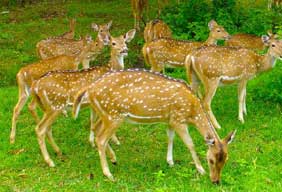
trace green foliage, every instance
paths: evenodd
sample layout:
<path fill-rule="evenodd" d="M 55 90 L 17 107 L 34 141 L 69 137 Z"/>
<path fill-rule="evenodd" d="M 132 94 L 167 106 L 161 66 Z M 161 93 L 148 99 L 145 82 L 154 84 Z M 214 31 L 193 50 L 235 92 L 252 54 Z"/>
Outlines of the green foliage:
<path fill-rule="evenodd" d="M 249 33 L 259 35 L 266 34 L 267 31 L 272 29 L 276 32 L 276 26 L 281 26 L 282 20 L 281 10 L 268 10 L 267 7 L 260 7 L 255 5 L 255 4 L 249 7 L 245 7 L 233 0 L 229 1 L 223 0 L 218 0 L 210 2 L 205 0 L 198 1 L 196 0 L 191 0 L 188 2 L 183 2 L 178 5 L 174 5 L 162 12 L 162 18 L 172 29 L 177 37 L 183 39 L 191 39 L 204 41 L 208 35 L 208 29 L 207 24 L 211 19 L 215 19 L 219 24 L 223 25 L 230 34 L 237 33 Z"/>
<path fill-rule="evenodd" d="M 211 8 L 207 2 L 205 1 L 192 0 L 187 3 L 182 3 L 169 7 L 164 11 L 162 11 L 162 19 L 170 26 L 173 31 L 175 35 L 182 39 L 191 39 L 193 38 L 197 40 L 203 40 L 207 37 L 208 31 L 207 24 L 211 17 Z"/>
<path fill-rule="evenodd" d="M 282 69 L 281 71 L 282 66 L 282 62 L 280 61 L 281 62 L 277 62 L 276 66 L 272 69 L 271 73 L 269 72 L 260 76 L 260 81 L 257 82 L 254 87 L 251 91 L 254 100 L 266 101 L 271 102 L 278 103 L 282 105 Z"/>

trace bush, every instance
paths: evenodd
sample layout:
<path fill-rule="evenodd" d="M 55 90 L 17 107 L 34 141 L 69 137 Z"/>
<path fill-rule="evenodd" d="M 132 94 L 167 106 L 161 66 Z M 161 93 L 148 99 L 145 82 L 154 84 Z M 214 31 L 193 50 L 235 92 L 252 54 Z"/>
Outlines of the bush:
<path fill-rule="evenodd" d="M 190 1 L 178 4 L 179 5 L 173 5 L 162 12 L 161 18 L 171 27 L 176 37 L 183 39 L 193 39 L 199 41 L 204 41 L 208 35 L 208 29 L 207 24 L 211 19 L 215 19 L 219 24 L 223 25 L 230 34 L 239 33 L 247 33 L 259 35 L 265 34 L 270 29 L 277 33 L 277 26 L 281 26 L 282 20 L 282 13 L 281 9 L 268 10 L 267 7 L 261 7 L 253 5 L 252 7 L 243 7 L 243 5 L 237 4 L 236 6 L 235 0 L 215 0 L 210 3 L 210 1 L 204 0 L 190 0 Z"/>
<path fill-rule="evenodd" d="M 282 69 L 281 71 L 282 66 L 282 62 L 280 61 L 281 62 L 277 62 L 276 66 L 270 72 L 263 74 L 259 77 L 257 77 L 261 79 L 259 81 L 253 82 L 254 86 L 251 86 L 254 88 L 250 90 L 250 92 L 253 98 L 253 100 L 264 101 L 268 101 L 277 103 L 282 104 Z"/>

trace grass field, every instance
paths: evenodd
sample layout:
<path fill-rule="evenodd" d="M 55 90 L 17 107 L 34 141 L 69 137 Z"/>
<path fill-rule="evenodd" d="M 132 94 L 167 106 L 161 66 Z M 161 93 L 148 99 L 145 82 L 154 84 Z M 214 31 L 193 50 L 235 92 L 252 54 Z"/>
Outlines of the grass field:
<path fill-rule="evenodd" d="M 112 35 L 118 35 L 124 33 L 133 27 L 133 21 L 128 3 L 124 0 L 107 1 L 99 0 L 91 3 L 70 2 L 66 4 L 58 4 L 42 3 L 22 8 L 12 8 L 9 14 L 1 14 L 0 19 L 0 86 L 0 129 L 0 191 L 124 191 L 270 191 L 279 191 L 282 186 L 282 146 L 281 131 L 282 123 L 281 108 L 280 104 L 257 99 L 256 92 L 267 88 L 259 85 L 266 79 L 271 79 L 276 72 L 281 70 L 282 66 L 281 61 L 272 71 L 257 77 L 248 84 L 247 105 L 248 113 L 245 124 L 241 124 L 237 119 L 237 86 L 230 86 L 219 89 L 213 101 L 213 110 L 222 128 L 218 133 L 221 137 L 225 137 L 231 130 L 238 129 L 234 142 L 229 146 L 229 159 L 223 172 L 221 185 L 213 185 L 210 181 L 208 174 L 202 176 L 197 173 L 190 154 L 178 137 L 176 136 L 174 150 L 175 166 L 171 169 L 166 163 L 166 156 L 167 138 L 164 124 L 144 125 L 135 125 L 125 124 L 118 130 L 117 134 L 121 142 L 120 146 L 112 145 L 118 159 L 118 165 L 110 165 L 111 170 L 117 182 L 110 182 L 103 176 L 97 151 L 91 147 L 88 141 L 89 129 L 89 109 L 84 109 L 77 120 L 72 119 L 70 112 L 68 118 L 61 116 L 53 126 L 54 138 L 65 155 L 59 159 L 48 145 L 51 157 L 57 163 L 55 168 L 48 168 L 42 158 L 34 131 L 35 123 L 25 106 L 18 121 L 16 142 L 13 146 L 9 144 L 9 136 L 11 124 L 12 110 L 17 101 L 17 91 L 15 76 L 20 67 L 36 60 L 35 47 L 36 42 L 51 35 L 59 34 L 67 30 L 68 22 L 66 18 L 77 17 L 77 23 L 76 37 L 89 33 L 95 36 L 90 30 L 90 22 L 104 23 L 113 20 Z M 129 46 L 129 55 L 126 59 L 126 66 L 131 67 L 135 66 L 142 67 L 143 61 L 140 51 L 143 43 L 142 34 L 138 33 L 135 39 Z M 203 166 L 208 171 L 207 164 L 205 158 L 207 147 L 195 127 L 191 126 L 190 131 Z M 105 49 L 105 54 L 92 64 L 106 63 L 109 57 L 109 52 Z M 185 77 L 184 71 L 174 70 L 168 74 L 177 77 Z M 156 11 L 156 7 L 152 5 L 151 19 Z M 3 7 L 0 11 L 6 11 Z"/>

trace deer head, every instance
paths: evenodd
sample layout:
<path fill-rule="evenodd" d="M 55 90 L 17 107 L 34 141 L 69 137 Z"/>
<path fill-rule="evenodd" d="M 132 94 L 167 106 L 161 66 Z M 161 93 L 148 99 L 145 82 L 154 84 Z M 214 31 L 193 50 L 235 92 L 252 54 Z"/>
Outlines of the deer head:
<path fill-rule="evenodd" d="M 134 37 L 135 35 L 136 30 L 134 29 L 132 29 L 125 34 L 118 37 L 110 37 L 111 55 L 110 65 L 112 69 L 117 70 L 124 69 L 124 65 L 123 58 L 128 55 L 128 48 L 126 43 L 130 42 Z"/>
<path fill-rule="evenodd" d="M 208 23 L 208 25 L 210 32 L 209 39 L 222 40 L 226 40 L 230 38 L 230 36 L 228 32 L 226 32 L 224 28 L 220 25 L 218 25 L 216 21 L 212 20 Z"/>
<path fill-rule="evenodd" d="M 210 178 L 213 183 L 218 184 L 219 184 L 221 176 L 221 172 L 228 158 L 227 153 L 228 155 L 227 150 L 228 144 L 230 144 L 234 138 L 235 136 L 236 131 L 232 131 L 234 132 L 229 133 L 227 137 L 225 139 L 221 140 L 219 138 L 215 138 L 208 135 L 207 135 L 205 139 L 207 144 L 209 148 L 207 152 L 207 159 L 210 171 Z"/>
<path fill-rule="evenodd" d="M 103 45 L 108 45 L 110 41 L 110 35 L 109 30 L 112 24 L 112 21 L 109 22 L 109 23 L 102 25 L 97 25 L 96 23 L 92 23 L 91 26 L 91 27 L 93 30 L 98 32 L 98 38 L 105 44 Z"/>
<path fill-rule="evenodd" d="M 269 50 L 269 54 L 274 57 L 279 59 L 280 61 L 282 58 L 282 40 L 278 40 L 276 35 L 264 35 L 261 37 L 262 41 L 265 45 L 266 46 L 270 47 Z"/>

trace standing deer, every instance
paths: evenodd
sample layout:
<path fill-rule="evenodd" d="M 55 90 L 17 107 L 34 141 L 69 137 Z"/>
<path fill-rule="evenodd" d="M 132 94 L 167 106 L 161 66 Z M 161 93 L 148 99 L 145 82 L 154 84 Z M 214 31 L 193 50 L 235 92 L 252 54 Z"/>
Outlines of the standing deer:
<path fill-rule="evenodd" d="M 178 80 L 155 73 L 136 69 L 134 70 L 119 71 L 106 74 L 88 87 L 80 91 L 76 97 L 73 109 L 73 115 L 77 117 L 81 103 L 85 101 L 89 102 L 92 108 L 100 117 L 99 121 L 94 128 L 99 155 L 103 172 L 110 180 L 114 180 L 107 163 L 105 151 L 106 149 L 110 151 L 110 156 L 113 163 L 117 162 L 113 149 L 112 151 L 108 143 L 109 138 L 115 133 L 118 128 L 126 119 L 130 122 L 143 123 L 150 123 L 163 122 L 169 124 L 168 132 L 168 141 L 167 161 L 170 166 L 174 164 L 172 156 L 174 132 L 177 133 L 190 151 L 197 169 L 203 175 L 205 172 L 195 151 L 193 143 L 187 129 L 187 124 L 194 124 L 209 146 L 207 154 L 207 158 L 210 169 L 210 177 L 213 183 L 218 183 L 220 180 L 221 171 L 227 159 L 227 144 L 231 142 L 234 136 L 234 132 L 230 133 L 225 139 L 221 140 L 210 122 L 208 117 L 200 101 L 193 93 L 190 87 L 183 81 Z"/>
<path fill-rule="evenodd" d="M 142 49 L 143 55 L 145 59 L 146 63 L 151 65 L 151 70 L 157 72 L 164 71 L 164 66 L 179 67 L 184 67 L 185 57 L 194 49 L 203 45 L 215 45 L 217 42 L 217 40 L 224 39 L 228 39 L 230 36 L 224 29 L 223 27 L 219 25 L 213 20 L 211 20 L 208 25 L 210 30 L 209 38 L 203 43 L 202 42 L 198 42 L 184 41 L 172 39 L 159 39 L 145 44 Z"/>
<path fill-rule="evenodd" d="M 148 11 L 148 6 L 149 8 L 148 1 L 149 0 L 131 0 L 131 4 L 134 18 L 134 28 L 139 31 L 140 29 L 140 22 L 142 18 L 143 20 L 143 15 L 144 9 L 147 9 L 147 13 Z"/>
<path fill-rule="evenodd" d="M 90 56 L 91 57 L 93 50 L 95 53 L 95 47 L 93 47 L 93 42 L 91 37 L 87 37 L 81 41 L 84 41 L 81 51 L 78 55 L 74 56 L 68 56 L 62 55 L 40 61 L 26 66 L 20 69 L 16 76 L 19 92 L 19 96 L 17 104 L 14 108 L 12 120 L 12 127 L 10 137 L 10 142 L 13 143 L 15 142 L 16 128 L 16 122 L 20 113 L 28 98 L 30 94 L 30 87 L 33 81 L 37 80 L 46 73 L 50 71 L 57 70 L 67 70 L 73 69 L 73 70 L 77 69 L 79 64 L 86 58 Z M 34 102 L 30 102 L 29 109 L 36 120 L 38 121 L 39 119 L 35 111 L 36 106 L 35 106 Z"/>
<path fill-rule="evenodd" d="M 251 79 L 259 73 L 270 70 L 274 67 L 277 58 L 282 59 L 282 40 L 270 39 L 269 36 L 263 35 L 262 40 L 266 46 L 270 47 L 265 55 L 262 56 L 257 54 L 253 51 L 248 49 L 235 47 L 226 47 L 208 46 L 199 48 L 193 51 L 186 59 L 185 64 L 187 71 L 187 75 L 192 83 L 193 90 L 197 92 L 199 84 L 198 79 L 201 81 L 205 88 L 205 94 L 204 99 L 205 107 L 208 112 L 215 127 L 220 128 L 220 126 L 215 117 L 211 109 L 211 102 L 214 95 L 219 84 L 225 84 L 238 83 L 239 114 L 238 115 L 240 121 L 244 123 L 243 113 L 247 115 L 246 104 L 246 89 L 247 81 Z"/>
<path fill-rule="evenodd" d="M 50 167 L 56 166 L 50 157 L 46 148 L 45 139 L 46 134 L 52 147 L 58 155 L 61 155 L 61 151 L 53 139 L 51 126 L 59 114 L 66 112 L 68 106 L 72 105 L 74 101 L 74 97 L 80 89 L 93 83 L 104 74 L 112 70 L 119 70 L 124 68 L 124 56 L 126 56 L 128 52 L 126 42 L 130 42 L 134 37 L 135 33 L 135 29 L 128 31 L 125 35 L 110 38 L 111 53 L 111 58 L 107 66 L 95 67 L 79 71 L 64 71 L 52 72 L 46 75 L 33 84 L 31 90 L 33 97 L 44 112 L 43 117 L 37 125 L 36 132 L 40 148 L 45 161 Z M 94 147 L 94 133 L 92 128 L 90 134 L 90 142 Z M 92 112 L 91 119 L 91 126 L 93 128 L 95 118 Z M 118 144 L 119 142 L 114 135 L 113 139 Z"/>
<path fill-rule="evenodd" d="M 249 34 L 234 34 L 236 35 L 232 35 L 231 38 L 225 41 L 225 45 L 228 46 L 239 47 L 243 47 L 248 49 L 252 49 L 257 51 L 260 50 L 264 50 L 265 48 L 265 44 L 261 41 L 261 37 L 255 35 Z M 268 36 L 271 37 L 276 37 L 276 35 L 273 35 L 271 31 L 268 31 Z"/>
<path fill-rule="evenodd" d="M 159 19 L 154 19 L 146 24 L 146 26 L 144 30 L 144 39 L 146 43 L 162 38 L 171 38 L 172 36 L 172 32 L 168 25 L 161 20 Z"/>
<path fill-rule="evenodd" d="M 43 40 L 39 42 L 38 42 L 36 46 L 38 55 L 43 59 L 49 58 L 60 55 L 67 55 L 72 56 L 82 51 L 82 49 L 84 45 L 82 40 L 77 40 L 61 38 L 50 38 L 52 39 Z M 98 34 L 96 39 L 94 43 L 96 47 L 96 52 L 91 56 L 93 57 L 85 58 L 86 59 L 82 62 L 83 64 L 83 68 L 89 68 L 89 63 L 90 61 L 95 59 L 101 52 L 104 46 L 108 44 L 109 42 L 109 36 L 110 38 L 109 30 L 112 24 L 112 20 L 108 24 L 102 25 L 98 25 L 94 23 L 91 24 L 93 30 L 98 31 Z"/>

